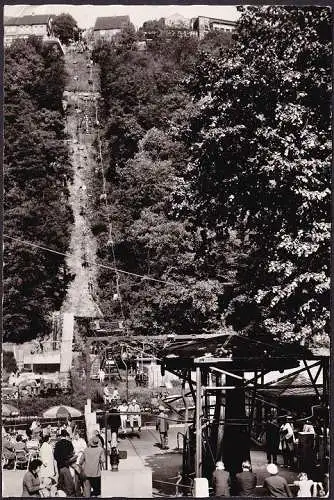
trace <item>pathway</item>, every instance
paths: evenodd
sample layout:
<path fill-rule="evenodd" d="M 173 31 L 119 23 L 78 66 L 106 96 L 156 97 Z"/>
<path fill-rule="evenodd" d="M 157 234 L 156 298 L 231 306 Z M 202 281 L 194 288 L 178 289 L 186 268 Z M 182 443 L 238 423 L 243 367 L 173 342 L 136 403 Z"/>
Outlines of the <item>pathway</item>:
<path fill-rule="evenodd" d="M 69 78 L 64 97 L 68 104 L 67 123 L 67 130 L 69 137 L 69 145 L 73 169 L 73 181 L 68 185 L 70 195 L 69 200 L 73 213 L 74 221 L 70 244 L 70 256 L 66 259 L 69 270 L 75 277 L 69 286 L 67 296 L 62 308 L 62 313 L 69 312 L 78 317 L 94 317 L 102 315 L 94 298 L 94 292 L 96 285 L 97 269 L 95 265 L 97 248 L 95 239 L 90 229 L 87 212 L 91 200 L 89 190 L 90 181 L 94 174 L 95 163 L 93 154 L 94 150 L 93 143 L 95 136 L 93 125 L 95 120 L 95 100 L 98 94 L 96 90 L 98 83 L 99 76 L 96 69 L 91 67 L 88 56 L 84 53 L 68 53 L 65 58 L 66 68 Z M 93 80 L 94 86 L 88 83 Z"/>

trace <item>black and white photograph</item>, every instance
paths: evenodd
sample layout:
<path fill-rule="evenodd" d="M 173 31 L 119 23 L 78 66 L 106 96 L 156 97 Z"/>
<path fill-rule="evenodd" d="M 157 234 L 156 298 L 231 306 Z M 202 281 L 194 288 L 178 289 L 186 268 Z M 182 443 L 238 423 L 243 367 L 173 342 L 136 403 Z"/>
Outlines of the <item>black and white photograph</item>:
<path fill-rule="evenodd" d="M 215 497 L 330 497 L 330 275 L 332 128 L 332 9 L 324 5 L 114 4 L 54 4 L 24 5 L 12 3 L 3 7 L 3 196 L 2 497 L 100 497 L 104 498 Z"/>

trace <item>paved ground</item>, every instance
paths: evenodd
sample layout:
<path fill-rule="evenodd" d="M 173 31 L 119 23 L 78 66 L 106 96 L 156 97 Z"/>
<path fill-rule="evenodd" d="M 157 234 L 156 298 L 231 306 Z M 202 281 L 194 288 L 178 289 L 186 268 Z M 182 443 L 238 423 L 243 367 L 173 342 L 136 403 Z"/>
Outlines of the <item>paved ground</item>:
<path fill-rule="evenodd" d="M 130 475 L 132 470 L 136 470 L 147 467 L 152 470 L 153 490 L 153 495 L 158 496 L 175 496 L 175 487 L 166 483 L 175 483 L 177 474 L 181 470 L 182 462 L 182 451 L 177 449 L 177 433 L 183 429 L 182 425 L 170 428 L 169 437 L 169 444 L 170 448 L 167 450 L 161 450 L 159 446 L 159 435 L 154 428 L 143 428 L 139 438 L 136 434 L 120 440 L 119 449 L 127 451 L 127 459 L 121 460 L 118 468 L 123 471 L 128 471 Z M 24 472 L 20 471 L 3 471 L 3 496 L 21 496 L 22 488 L 22 479 Z M 262 484 L 263 480 L 266 475 L 266 458 L 264 452 L 256 450 L 251 452 L 251 456 L 253 468 L 258 477 L 258 484 Z M 284 476 L 290 484 L 295 478 L 296 474 L 290 471 L 280 468 L 280 474 Z M 260 496 L 264 493 L 259 487 L 258 494 Z M 281 463 L 280 456 L 279 463 Z"/>

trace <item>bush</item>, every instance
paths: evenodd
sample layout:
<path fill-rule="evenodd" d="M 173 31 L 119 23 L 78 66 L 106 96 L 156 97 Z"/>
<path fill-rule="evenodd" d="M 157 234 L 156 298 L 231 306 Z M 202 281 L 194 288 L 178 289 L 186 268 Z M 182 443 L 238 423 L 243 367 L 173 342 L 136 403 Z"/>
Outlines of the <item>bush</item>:
<path fill-rule="evenodd" d="M 14 355 L 14 353 L 9 351 L 3 351 L 3 370 L 9 374 L 12 372 L 16 372 L 17 368 L 17 364 Z"/>

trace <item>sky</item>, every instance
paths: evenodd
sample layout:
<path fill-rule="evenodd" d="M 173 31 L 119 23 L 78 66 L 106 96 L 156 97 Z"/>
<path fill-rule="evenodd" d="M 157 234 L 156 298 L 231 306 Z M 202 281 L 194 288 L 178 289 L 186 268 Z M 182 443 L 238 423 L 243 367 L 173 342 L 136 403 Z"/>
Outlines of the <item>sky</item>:
<path fill-rule="evenodd" d="M 29 14 L 53 14 L 58 15 L 64 12 L 71 14 L 76 20 L 80 28 L 88 28 L 94 26 L 96 17 L 100 17 L 118 15 L 129 15 L 131 21 L 137 28 L 141 26 L 144 21 L 164 17 L 168 17 L 176 13 L 188 18 L 192 18 L 201 15 L 234 21 L 238 19 L 240 15 L 235 6 L 219 5 L 119 5 L 98 5 L 84 4 L 80 5 L 62 4 L 26 5 L 17 5 L 4 5 L 4 15 L 14 17 Z"/>

